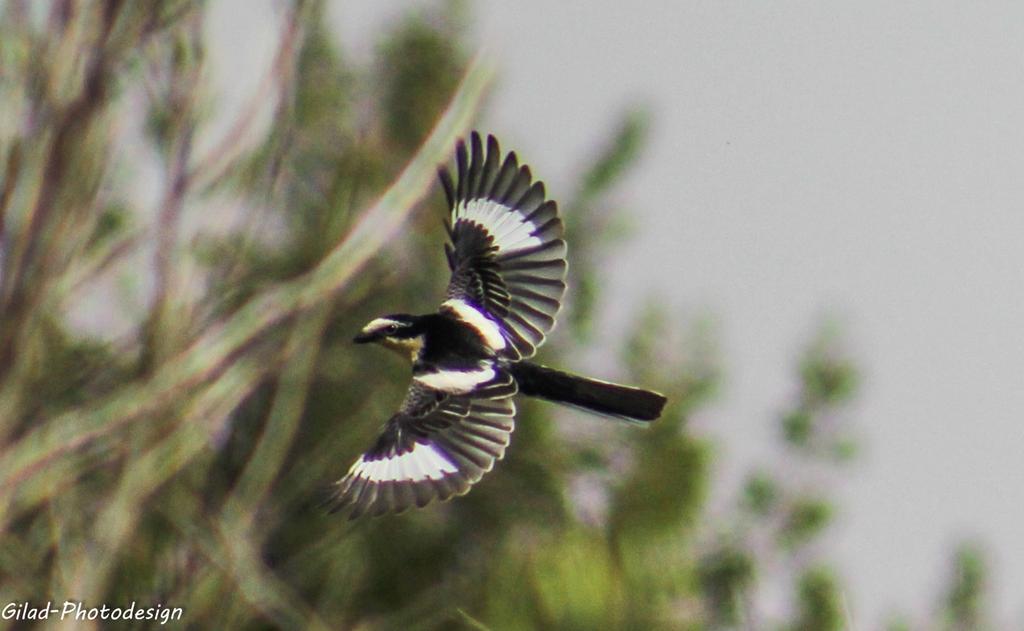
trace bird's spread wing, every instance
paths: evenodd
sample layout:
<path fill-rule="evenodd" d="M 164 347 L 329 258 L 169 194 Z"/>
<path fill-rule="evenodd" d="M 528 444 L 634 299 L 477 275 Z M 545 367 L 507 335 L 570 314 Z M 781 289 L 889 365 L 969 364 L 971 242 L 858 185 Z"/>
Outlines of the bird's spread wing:
<path fill-rule="evenodd" d="M 389 419 L 376 443 L 355 462 L 345 477 L 334 484 L 327 504 L 332 512 L 349 509 L 351 519 L 366 514 L 380 515 L 389 512 L 401 512 L 413 506 L 422 507 L 436 499 L 443 500 L 466 493 L 504 454 L 514 427 L 515 408 L 512 398 L 516 391 L 515 382 L 509 374 L 499 370 L 493 380 L 464 395 L 456 395 L 429 388 L 414 381 L 399 412 Z"/>
<path fill-rule="evenodd" d="M 501 352 L 512 359 L 531 357 L 553 327 L 565 288 L 566 263 L 562 224 L 554 201 L 546 200 L 543 183 L 533 181 L 528 167 L 519 165 L 515 153 L 502 157 L 497 141 L 489 135 L 485 151 L 479 135 L 473 132 L 468 151 L 464 142 L 458 144 L 456 153 L 457 181 L 443 167 L 439 173 L 452 211 L 448 226 L 451 242 L 446 251 L 452 276 L 448 289 L 448 299 L 468 303 L 499 323 L 508 345 Z"/>

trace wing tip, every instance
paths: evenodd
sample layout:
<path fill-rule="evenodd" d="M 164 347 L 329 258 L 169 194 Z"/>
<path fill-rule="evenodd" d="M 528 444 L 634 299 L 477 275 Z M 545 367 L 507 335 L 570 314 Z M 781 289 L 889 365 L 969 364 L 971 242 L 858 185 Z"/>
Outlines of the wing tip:
<path fill-rule="evenodd" d="M 455 184 L 447 167 L 441 166 L 437 169 L 438 177 L 440 181 L 448 203 L 448 208 L 454 208 L 457 202 L 456 197 L 456 191 Z"/>

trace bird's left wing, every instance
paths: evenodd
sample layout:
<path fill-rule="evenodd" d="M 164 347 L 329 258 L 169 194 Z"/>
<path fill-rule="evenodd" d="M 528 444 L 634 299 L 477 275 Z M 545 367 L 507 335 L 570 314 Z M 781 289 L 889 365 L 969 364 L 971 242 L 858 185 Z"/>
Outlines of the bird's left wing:
<path fill-rule="evenodd" d="M 471 134 L 469 151 L 461 140 L 456 149 L 457 181 L 443 167 L 439 173 L 451 208 L 450 220 L 447 224 L 451 241 L 446 252 L 452 275 L 447 292 L 449 301 L 441 307 L 458 312 L 463 319 L 476 317 L 474 311 L 497 323 L 507 344 L 494 348 L 507 358 L 520 359 L 532 356 L 552 328 L 565 290 L 566 246 L 562 239 L 563 227 L 555 202 L 547 200 L 543 183 L 534 181 L 527 166 L 520 166 L 514 152 L 503 157 L 494 136 L 488 136 L 486 151 L 479 135 Z"/>
<path fill-rule="evenodd" d="M 514 425 L 516 384 L 509 374 L 499 371 L 493 380 L 466 394 L 456 395 L 434 390 L 414 381 L 399 411 L 388 420 L 375 444 L 355 462 L 347 474 L 333 485 L 327 505 L 331 513 L 349 508 L 351 519 L 366 514 L 380 515 L 389 512 L 401 512 L 413 506 L 422 507 L 436 499 L 443 500 L 466 493 L 504 454 Z"/>

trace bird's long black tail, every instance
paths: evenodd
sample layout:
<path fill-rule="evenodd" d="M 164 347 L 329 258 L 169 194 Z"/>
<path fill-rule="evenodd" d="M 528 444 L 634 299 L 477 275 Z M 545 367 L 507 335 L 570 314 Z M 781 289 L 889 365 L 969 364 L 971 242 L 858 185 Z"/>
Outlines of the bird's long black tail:
<path fill-rule="evenodd" d="M 655 392 L 579 376 L 527 362 L 519 362 L 509 365 L 510 372 L 517 381 L 520 393 L 558 403 L 581 408 L 589 412 L 635 422 L 655 420 L 659 417 L 666 402 L 666 397 Z"/>

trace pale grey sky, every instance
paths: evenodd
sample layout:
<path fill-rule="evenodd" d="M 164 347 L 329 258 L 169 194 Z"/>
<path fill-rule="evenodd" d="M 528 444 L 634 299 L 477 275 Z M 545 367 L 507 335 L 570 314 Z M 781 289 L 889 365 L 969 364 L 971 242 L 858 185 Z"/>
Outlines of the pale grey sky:
<path fill-rule="evenodd" d="M 952 547 L 964 537 L 984 541 L 993 563 L 994 607 L 1004 621 L 1024 622 L 1024 457 L 1024 251 L 1020 246 L 1024 227 L 1024 57 L 1024 6 L 1017 3 L 891 2 L 504 2 L 470 2 L 474 33 L 500 71 L 482 127 L 522 154 L 555 195 L 562 194 L 626 106 L 643 102 L 654 114 L 651 139 L 640 166 L 615 195 L 635 216 L 636 238 L 606 263 L 616 300 L 641 301 L 656 291 L 686 316 L 712 314 L 722 347 L 726 381 L 717 402 L 698 416 L 694 428 L 719 444 L 718 478 L 723 486 L 774 455 L 774 417 L 794 393 L 793 369 L 799 351 L 826 316 L 837 320 L 865 378 L 854 416 L 865 450 L 837 483 L 843 513 L 828 551 L 848 580 L 850 604 L 859 628 L 875 628 L 896 607 L 920 621 L 947 578 Z M 231 83 L 221 103 L 242 102 L 259 77 L 272 10 L 232 1 L 217 4 L 215 77 Z M 383 23 L 415 2 L 367 1 L 332 4 L 329 16 L 350 54 L 367 55 Z M 604 324 L 610 332 L 623 324 L 625 310 L 618 310 Z"/>

